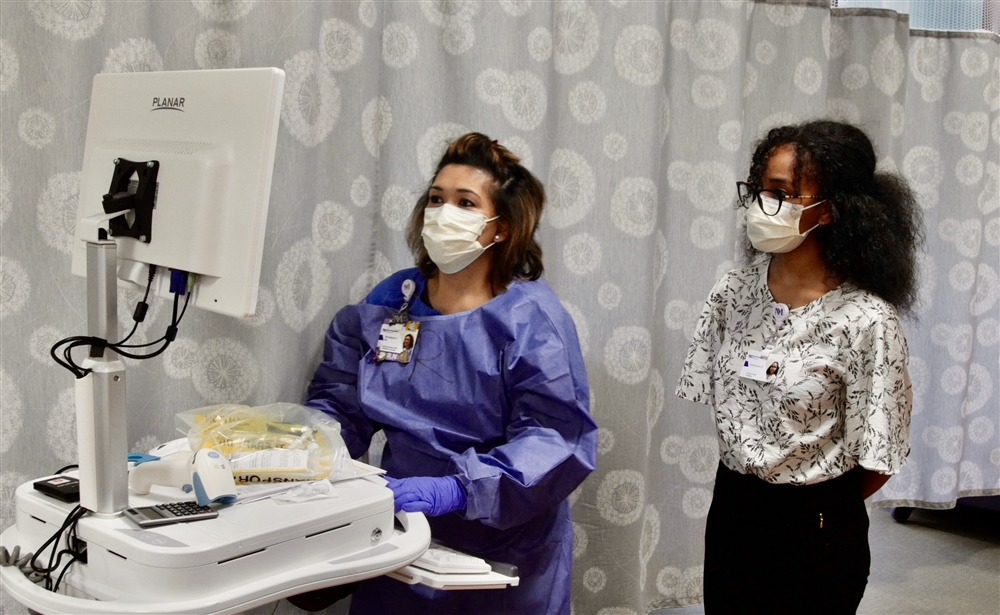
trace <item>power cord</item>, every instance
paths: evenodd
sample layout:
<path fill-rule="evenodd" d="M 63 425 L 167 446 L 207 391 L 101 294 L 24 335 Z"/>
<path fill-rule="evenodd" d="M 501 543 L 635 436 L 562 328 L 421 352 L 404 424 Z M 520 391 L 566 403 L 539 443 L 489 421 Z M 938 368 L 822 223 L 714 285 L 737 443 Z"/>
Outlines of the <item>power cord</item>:
<path fill-rule="evenodd" d="M 67 540 L 67 549 L 60 552 L 60 559 L 63 553 L 68 553 L 71 558 L 63 568 L 52 587 L 53 592 L 58 591 L 60 584 L 73 562 L 80 561 L 85 564 L 87 562 L 86 557 L 85 546 L 81 549 L 78 547 L 85 544 L 79 537 L 77 532 L 79 519 L 85 515 L 81 515 L 75 519 L 69 529 L 69 537 Z M 82 509 L 86 514 L 86 510 Z"/>
<path fill-rule="evenodd" d="M 76 561 L 86 561 L 85 549 L 78 548 L 82 541 L 78 539 L 77 526 L 80 519 L 90 512 L 80 506 L 76 506 L 67 516 L 60 528 L 34 553 L 21 554 L 21 546 L 15 546 L 12 552 L 5 547 L 0 547 L 0 566 L 16 566 L 31 581 L 50 591 L 57 591 L 71 564 Z M 39 558 L 51 545 L 51 551 L 47 565 L 43 566 L 38 562 Z M 66 531 L 66 547 L 60 550 L 59 546 Z M 53 574 L 61 565 L 62 569 L 53 582 Z M 62 565 L 63 555 L 69 555 L 70 561 Z"/>
<path fill-rule="evenodd" d="M 83 557 L 82 551 L 76 551 L 70 543 L 70 537 L 76 537 L 76 526 L 79 519 L 90 512 L 80 506 L 76 506 L 69 514 L 59 529 L 42 545 L 31 559 L 30 564 L 33 571 L 41 576 L 41 580 L 35 582 L 43 585 L 45 589 L 55 591 L 71 563 Z M 72 559 L 61 572 L 54 585 L 51 574 L 61 566 L 62 558 L 66 554 L 70 555 Z M 43 567 L 38 563 L 38 559 L 51 544 L 51 550 L 48 565 Z M 58 551 L 63 535 L 69 529 L 71 534 L 66 538 L 67 548 Z"/>
<path fill-rule="evenodd" d="M 173 295 L 173 305 L 171 322 L 163 336 L 154 341 L 143 344 L 127 344 L 135 333 L 139 324 L 144 320 L 148 307 L 147 301 L 156 270 L 156 265 L 150 265 L 150 272 L 144 297 L 137 305 L 133 315 L 134 324 L 130 332 L 122 340 L 112 343 L 104 339 L 90 336 L 72 336 L 56 342 L 50 350 L 50 354 L 57 363 L 72 372 L 77 379 L 85 377 L 91 370 L 82 367 L 76 363 L 72 356 L 72 349 L 82 346 L 88 346 L 101 349 L 110 349 L 122 356 L 138 360 L 153 358 L 164 352 L 176 336 L 180 322 L 186 312 L 194 282 L 194 276 L 183 272 L 171 271 L 171 291 Z M 139 354 L 128 350 L 147 348 L 161 343 L 161 347 L 147 354 Z M 178 315 L 179 300 L 182 293 L 185 297 L 183 307 Z"/>

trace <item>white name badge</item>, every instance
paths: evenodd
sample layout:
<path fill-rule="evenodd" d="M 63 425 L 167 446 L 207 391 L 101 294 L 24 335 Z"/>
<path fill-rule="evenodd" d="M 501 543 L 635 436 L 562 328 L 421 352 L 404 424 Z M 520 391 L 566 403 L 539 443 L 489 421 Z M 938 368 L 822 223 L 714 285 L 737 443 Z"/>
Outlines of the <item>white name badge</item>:
<path fill-rule="evenodd" d="M 420 323 L 416 321 L 408 321 L 404 323 L 393 324 L 387 322 L 381 326 L 378 340 L 376 344 L 376 353 L 375 360 L 379 362 L 389 360 L 404 363 L 409 362 L 418 337 Z"/>
<path fill-rule="evenodd" d="M 776 354 L 765 351 L 749 351 L 745 358 L 739 376 L 763 382 L 773 379 L 780 369 L 783 355 Z"/>

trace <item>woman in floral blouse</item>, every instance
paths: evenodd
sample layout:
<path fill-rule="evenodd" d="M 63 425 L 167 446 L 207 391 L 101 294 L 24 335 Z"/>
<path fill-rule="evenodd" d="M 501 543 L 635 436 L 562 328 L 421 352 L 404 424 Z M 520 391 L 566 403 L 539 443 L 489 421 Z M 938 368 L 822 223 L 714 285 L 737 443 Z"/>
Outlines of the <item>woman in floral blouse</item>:
<path fill-rule="evenodd" d="M 737 184 L 740 203 L 746 210 L 749 267 L 729 272 L 713 288 L 697 325 L 677 389 L 678 397 L 713 406 L 721 457 L 706 529 L 704 584 L 706 613 L 855 613 L 869 574 L 868 519 L 864 501 L 900 470 L 908 454 L 911 399 L 906 342 L 898 315 L 912 307 L 917 293 L 916 249 L 922 238 L 921 218 L 914 196 L 900 176 L 876 171 L 876 156 L 870 139 L 857 127 L 829 120 L 771 129 L 754 152 L 747 181 Z"/>

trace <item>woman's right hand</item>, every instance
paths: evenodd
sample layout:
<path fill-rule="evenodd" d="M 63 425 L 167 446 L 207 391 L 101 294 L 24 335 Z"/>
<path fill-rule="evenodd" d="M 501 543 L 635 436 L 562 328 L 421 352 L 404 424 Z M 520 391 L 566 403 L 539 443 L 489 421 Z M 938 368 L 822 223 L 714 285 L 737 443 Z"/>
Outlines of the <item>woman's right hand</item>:
<path fill-rule="evenodd" d="M 467 501 L 466 493 L 464 487 L 454 475 L 443 477 L 414 477 L 399 479 L 387 477 L 388 487 L 393 491 L 395 512 L 421 512 L 430 517 L 439 516 L 453 511 L 465 509 Z"/>

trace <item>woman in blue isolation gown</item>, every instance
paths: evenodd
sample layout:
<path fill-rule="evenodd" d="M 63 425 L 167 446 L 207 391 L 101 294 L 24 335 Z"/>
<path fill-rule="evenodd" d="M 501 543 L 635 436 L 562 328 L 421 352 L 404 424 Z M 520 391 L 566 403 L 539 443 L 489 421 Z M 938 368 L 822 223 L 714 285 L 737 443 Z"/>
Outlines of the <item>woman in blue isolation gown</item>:
<path fill-rule="evenodd" d="M 326 335 L 324 356 L 309 387 L 307 405 L 336 417 L 352 456 L 362 456 L 379 428 L 387 437 L 382 458 L 398 510 L 425 512 L 433 538 L 456 550 L 518 566 L 520 585 L 495 590 L 442 591 L 379 577 L 361 583 L 352 599 L 351 614 L 569 614 L 573 531 L 568 496 L 595 467 L 597 428 L 589 413 L 589 390 L 574 323 L 547 283 L 542 278 L 541 250 L 534 238 L 545 197 L 542 185 L 508 150 L 481 134 L 469 133 L 450 144 L 411 218 L 407 241 L 416 258 L 417 268 L 400 271 L 378 284 L 361 304 L 345 306 L 335 317 Z"/>

